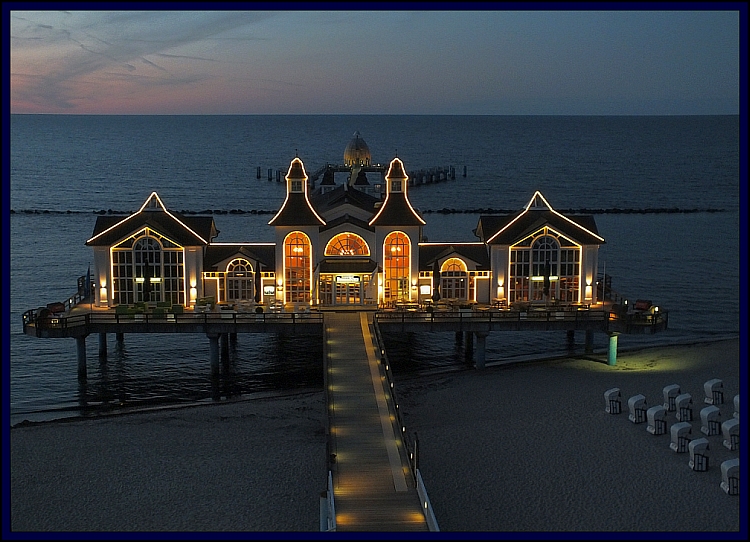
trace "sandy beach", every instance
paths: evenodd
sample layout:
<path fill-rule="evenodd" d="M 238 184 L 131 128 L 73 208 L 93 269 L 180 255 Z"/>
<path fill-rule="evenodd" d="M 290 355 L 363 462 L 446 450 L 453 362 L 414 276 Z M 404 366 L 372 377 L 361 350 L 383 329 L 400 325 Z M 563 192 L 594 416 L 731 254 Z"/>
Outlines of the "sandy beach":
<path fill-rule="evenodd" d="M 667 414 L 667 435 L 654 435 L 646 431 L 647 423 L 635 424 L 628 420 L 628 398 L 643 393 L 647 407 L 663 404 L 663 387 L 676 384 L 693 398 L 692 438 L 706 437 L 701 432 L 700 410 L 705 407 L 703 383 L 716 377 L 723 380 L 725 404 L 719 406 L 723 422 L 734 413 L 733 396 L 739 393 L 740 350 L 738 341 L 647 349 L 619 355 L 616 366 L 607 366 L 605 356 L 503 366 L 400 382 L 397 388 L 408 430 L 417 432 L 420 445 L 420 466 L 441 531 L 736 531 L 740 528 L 739 497 L 727 495 L 720 487 L 722 460 L 739 457 L 740 452 L 725 449 L 722 436 L 709 436 L 709 470 L 697 473 L 688 467 L 689 454 L 672 452 L 669 427 L 677 421 L 673 412 Z M 604 391 L 616 387 L 621 389 L 623 412 L 617 416 L 605 412 Z"/>
<path fill-rule="evenodd" d="M 739 393 L 740 369 L 739 339 L 708 344 L 662 347 L 620 354 L 616 367 L 606 365 L 606 355 L 500 366 L 399 380 L 396 388 L 408 431 L 419 434 L 421 470 L 441 531 L 739 531 L 740 499 L 721 490 L 720 463 L 740 454 L 722 446 L 723 436 L 710 436 L 709 470 L 697 473 L 688 467 L 689 454 L 671 451 L 669 428 L 676 420 L 674 413 L 667 413 L 667 434 L 655 436 L 628 420 L 628 397 L 643 393 L 648 407 L 663 404 L 663 387 L 676 383 L 694 398 L 693 438 L 700 438 L 704 382 L 717 377 L 723 380 L 725 404 L 719 405 L 723 421 L 733 416 L 733 396 Z M 322 391 L 288 396 L 14 427 L 10 432 L 11 502 L 11 532 L 260 531 L 319 531 L 319 493 L 326 488 L 325 404 Z M 623 413 L 616 415 L 605 413 L 604 391 L 614 387 L 621 388 Z"/>
<path fill-rule="evenodd" d="M 92 419 L 47 423 L 11 429 L 11 528 L 13 532 L 62 531 L 84 532 L 95 531 L 120 532 L 155 531 L 319 531 L 319 493 L 325 489 L 326 471 L 325 402 L 322 392 L 103 417 Z"/>

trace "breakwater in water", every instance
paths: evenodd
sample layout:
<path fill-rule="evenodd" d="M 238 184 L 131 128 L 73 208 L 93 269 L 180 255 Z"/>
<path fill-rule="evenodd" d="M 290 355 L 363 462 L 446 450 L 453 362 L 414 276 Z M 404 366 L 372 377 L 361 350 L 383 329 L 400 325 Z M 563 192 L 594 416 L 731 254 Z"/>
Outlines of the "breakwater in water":
<path fill-rule="evenodd" d="M 727 209 L 709 208 L 629 208 L 625 209 L 615 208 L 581 208 L 579 209 L 556 209 L 559 213 L 568 214 L 589 214 L 593 215 L 606 214 L 669 214 L 716 213 L 727 212 Z M 10 210 L 10 214 L 83 214 L 92 213 L 98 215 L 128 215 L 133 214 L 135 210 L 115 210 L 111 209 L 90 211 L 70 210 L 25 209 L 23 210 Z M 420 209 L 420 213 L 458 214 L 506 215 L 515 213 L 519 209 L 498 209 L 488 208 L 466 209 L 443 208 L 439 209 Z M 239 209 L 206 209 L 198 211 L 190 210 L 176 211 L 184 215 L 202 215 L 251 214 L 263 215 L 268 214 L 275 214 L 278 210 L 271 210 L 253 209 L 249 210 Z"/>

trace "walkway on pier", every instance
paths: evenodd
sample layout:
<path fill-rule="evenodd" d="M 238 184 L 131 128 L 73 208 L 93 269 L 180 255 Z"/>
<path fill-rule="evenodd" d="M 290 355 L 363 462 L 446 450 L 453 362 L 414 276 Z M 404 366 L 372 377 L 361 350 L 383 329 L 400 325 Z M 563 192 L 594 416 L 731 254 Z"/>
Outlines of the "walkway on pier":
<path fill-rule="evenodd" d="M 325 324 L 327 344 L 327 372 L 330 452 L 336 456 L 332 465 L 333 488 L 337 531 L 429 531 L 399 431 L 394 429 L 393 404 L 385 389 L 368 320 L 368 312 L 325 312 Z"/>

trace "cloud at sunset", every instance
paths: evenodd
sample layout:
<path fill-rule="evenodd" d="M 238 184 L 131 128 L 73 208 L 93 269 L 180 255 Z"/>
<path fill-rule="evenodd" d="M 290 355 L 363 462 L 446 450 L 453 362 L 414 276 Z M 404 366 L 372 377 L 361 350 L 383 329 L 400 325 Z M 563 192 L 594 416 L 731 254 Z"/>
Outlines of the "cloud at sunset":
<path fill-rule="evenodd" d="M 739 109 L 739 14 L 731 11 L 685 11 L 663 12 L 615 11 L 548 12 L 536 11 L 195 11 L 10 11 L 10 105 L 12 113 L 147 114 L 737 114 Z"/>

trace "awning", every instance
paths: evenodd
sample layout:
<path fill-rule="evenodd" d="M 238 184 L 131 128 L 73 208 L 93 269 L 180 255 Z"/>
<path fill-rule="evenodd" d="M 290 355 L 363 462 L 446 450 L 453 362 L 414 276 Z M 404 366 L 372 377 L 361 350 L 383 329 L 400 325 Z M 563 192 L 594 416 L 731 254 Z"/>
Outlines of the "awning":
<path fill-rule="evenodd" d="M 321 261 L 319 269 L 321 274 L 370 274 L 377 269 L 377 262 L 370 259 L 344 259 L 328 260 Z"/>

